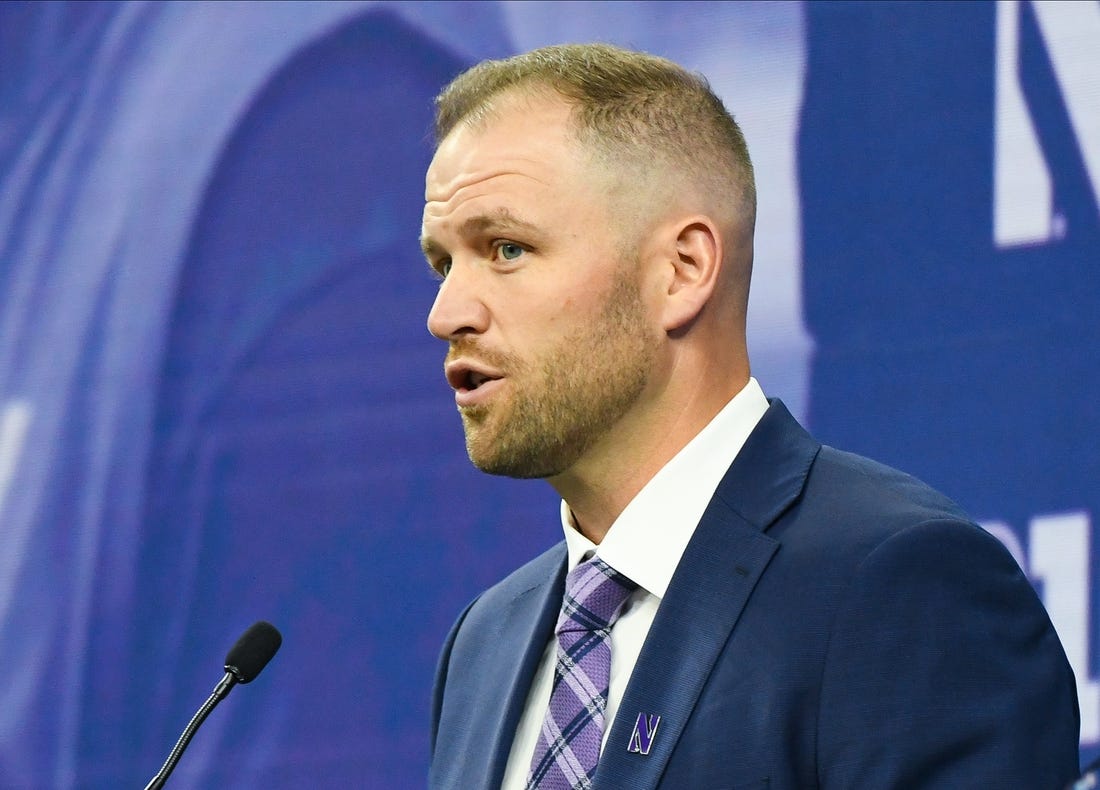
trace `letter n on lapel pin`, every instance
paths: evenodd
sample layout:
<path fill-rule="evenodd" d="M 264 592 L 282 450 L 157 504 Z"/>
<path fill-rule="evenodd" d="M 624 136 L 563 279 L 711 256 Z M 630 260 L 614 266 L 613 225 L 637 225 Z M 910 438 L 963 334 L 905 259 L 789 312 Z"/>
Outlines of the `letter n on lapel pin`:
<path fill-rule="evenodd" d="M 660 721 L 661 716 L 654 714 L 639 713 L 627 748 L 628 752 L 646 755 L 650 753 Z"/>

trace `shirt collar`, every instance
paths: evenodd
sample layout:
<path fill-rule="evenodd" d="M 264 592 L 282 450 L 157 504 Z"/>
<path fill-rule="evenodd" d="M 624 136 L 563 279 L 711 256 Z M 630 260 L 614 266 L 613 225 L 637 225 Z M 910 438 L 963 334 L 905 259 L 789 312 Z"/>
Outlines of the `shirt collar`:
<path fill-rule="evenodd" d="M 723 407 L 716 416 L 655 475 L 631 501 L 611 526 L 602 543 L 597 546 L 576 530 L 568 503 L 561 503 L 561 517 L 567 545 L 569 571 L 594 551 L 612 567 L 658 598 L 663 598 L 678 563 L 721 479 L 768 407 L 768 403 L 757 381 L 751 377 L 748 384 Z"/>

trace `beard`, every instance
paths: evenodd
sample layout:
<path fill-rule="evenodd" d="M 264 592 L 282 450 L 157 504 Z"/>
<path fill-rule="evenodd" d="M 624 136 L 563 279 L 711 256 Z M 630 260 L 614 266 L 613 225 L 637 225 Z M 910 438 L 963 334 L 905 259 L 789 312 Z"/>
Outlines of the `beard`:
<path fill-rule="evenodd" d="M 479 358 L 507 373 L 510 397 L 491 404 L 460 408 L 468 454 L 474 465 L 486 473 L 519 478 L 549 478 L 568 470 L 599 440 L 606 435 L 639 398 L 647 382 L 656 351 L 646 326 L 635 266 L 624 266 L 613 284 L 601 315 L 563 336 L 536 360 L 524 360 L 514 355 L 478 352 Z"/>

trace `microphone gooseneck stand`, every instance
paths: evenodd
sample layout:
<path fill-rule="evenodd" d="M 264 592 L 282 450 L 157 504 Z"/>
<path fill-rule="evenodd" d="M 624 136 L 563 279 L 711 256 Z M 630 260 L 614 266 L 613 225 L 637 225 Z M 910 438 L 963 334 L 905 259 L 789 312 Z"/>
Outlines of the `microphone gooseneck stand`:
<path fill-rule="evenodd" d="M 237 677 L 231 672 L 227 671 L 206 701 L 194 715 L 182 733 L 161 769 L 146 786 L 143 790 L 161 790 L 197 730 L 217 704 L 223 700 L 238 681 Z"/>
<path fill-rule="evenodd" d="M 160 770 L 146 786 L 144 790 L 161 790 L 197 730 L 217 704 L 223 700 L 237 683 L 247 684 L 256 678 L 278 650 L 283 639 L 275 627 L 264 621 L 258 621 L 245 631 L 228 653 L 224 663 L 225 674 L 212 693 L 191 719 Z"/>

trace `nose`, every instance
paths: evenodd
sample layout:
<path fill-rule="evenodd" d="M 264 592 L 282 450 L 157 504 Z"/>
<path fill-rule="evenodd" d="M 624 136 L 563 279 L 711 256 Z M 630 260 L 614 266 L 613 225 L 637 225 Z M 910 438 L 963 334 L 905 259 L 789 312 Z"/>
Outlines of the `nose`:
<path fill-rule="evenodd" d="M 453 340 L 463 335 L 485 333 L 489 324 L 489 311 L 478 285 L 474 267 L 461 265 L 455 261 L 446 277 L 441 283 L 436 297 L 428 316 L 427 326 L 432 335 L 443 340 Z"/>

